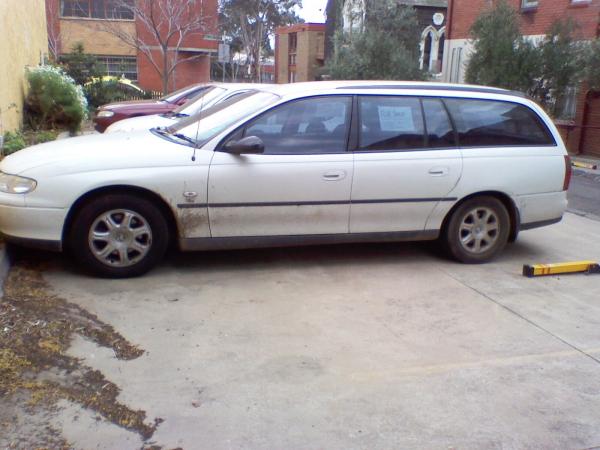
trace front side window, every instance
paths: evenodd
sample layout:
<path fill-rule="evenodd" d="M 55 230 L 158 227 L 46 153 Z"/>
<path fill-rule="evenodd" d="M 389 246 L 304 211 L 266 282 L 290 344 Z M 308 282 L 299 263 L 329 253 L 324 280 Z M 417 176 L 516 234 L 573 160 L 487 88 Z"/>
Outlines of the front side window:
<path fill-rule="evenodd" d="M 419 149 L 424 147 L 424 128 L 420 100 L 414 97 L 374 96 L 367 96 L 359 98 L 359 118 L 360 122 L 359 143 L 359 150 L 368 150 L 379 151 L 413 149 Z"/>
<path fill-rule="evenodd" d="M 348 130 L 350 120 L 351 98 L 343 95 L 333 97 L 318 97 L 289 102 L 274 109 L 260 116 L 245 127 L 244 136 L 257 136 L 263 141 L 266 154 L 338 153 L 346 151 Z"/>
<path fill-rule="evenodd" d="M 493 146 L 516 146 L 555 145 L 555 141 L 547 128 L 540 118 L 530 109 L 520 104 L 502 101 L 471 99 L 444 99 L 454 120 L 458 134 L 459 146 L 464 147 Z"/>

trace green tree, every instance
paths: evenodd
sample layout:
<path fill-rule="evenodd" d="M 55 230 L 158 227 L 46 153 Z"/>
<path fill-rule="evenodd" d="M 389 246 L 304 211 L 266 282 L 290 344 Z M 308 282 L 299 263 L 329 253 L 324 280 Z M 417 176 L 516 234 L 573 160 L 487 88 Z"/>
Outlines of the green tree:
<path fill-rule="evenodd" d="M 532 81 L 540 76 L 540 55 L 532 43 L 524 39 L 520 31 L 517 13 L 505 0 L 501 0 L 493 8 L 483 12 L 475 21 L 471 29 L 471 36 L 474 41 L 473 51 L 467 67 L 465 78 L 467 82 L 472 84 L 487 85 L 530 92 L 532 88 Z"/>
<path fill-rule="evenodd" d="M 362 31 L 355 30 L 348 34 L 338 30 L 334 38 L 334 53 L 322 71 L 333 79 L 393 79 L 416 80 L 424 79 L 425 75 L 419 68 L 419 46 L 420 32 L 415 9 L 409 6 L 401 5 L 392 0 L 372 0 L 368 6 L 364 27 Z"/>
<path fill-rule="evenodd" d="M 584 73 L 581 69 L 585 60 L 585 51 L 583 45 L 576 37 L 577 24 L 571 18 L 556 20 L 550 27 L 543 40 L 537 48 L 539 55 L 540 73 L 535 82 L 532 94 L 547 110 L 554 117 L 558 116 L 561 112 L 568 89 L 574 86 L 584 78 Z"/>
<path fill-rule="evenodd" d="M 301 0 L 221 0 L 219 7 L 219 13 L 221 30 L 228 40 L 241 45 L 246 54 L 248 63 L 251 69 L 251 78 L 257 82 L 260 77 L 260 61 L 266 49 L 270 49 L 269 38 L 274 35 L 275 28 L 300 22 L 301 20 L 294 11 L 295 7 L 302 5 Z"/>
<path fill-rule="evenodd" d="M 95 57 L 86 53 L 82 42 L 77 42 L 72 47 L 71 52 L 60 56 L 59 62 L 67 74 L 79 85 L 83 85 L 93 80 L 93 78 L 100 77 L 102 73 Z"/>
<path fill-rule="evenodd" d="M 584 78 L 590 89 L 596 90 L 600 90 L 600 39 L 595 39 L 585 50 L 585 60 L 584 68 L 585 66 Z"/>

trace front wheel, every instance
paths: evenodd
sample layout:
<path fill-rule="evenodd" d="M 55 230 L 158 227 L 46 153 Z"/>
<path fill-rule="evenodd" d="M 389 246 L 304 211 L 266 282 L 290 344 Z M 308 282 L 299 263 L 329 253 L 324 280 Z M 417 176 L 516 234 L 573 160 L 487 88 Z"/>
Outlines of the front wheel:
<path fill-rule="evenodd" d="M 120 194 L 110 194 L 92 200 L 76 213 L 68 242 L 69 250 L 87 269 L 98 275 L 115 278 L 121 278 L 137 276 L 145 273 L 160 261 L 166 252 L 169 240 L 167 223 L 161 211 L 145 198 Z"/>
<path fill-rule="evenodd" d="M 452 215 L 444 231 L 443 239 L 446 247 L 451 256 L 462 263 L 482 263 L 491 260 L 504 248 L 508 241 L 510 230 L 510 218 L 507 210 L 501 201 L 493 197 L 482 196 L 472 198 L 464 202 Z"/>

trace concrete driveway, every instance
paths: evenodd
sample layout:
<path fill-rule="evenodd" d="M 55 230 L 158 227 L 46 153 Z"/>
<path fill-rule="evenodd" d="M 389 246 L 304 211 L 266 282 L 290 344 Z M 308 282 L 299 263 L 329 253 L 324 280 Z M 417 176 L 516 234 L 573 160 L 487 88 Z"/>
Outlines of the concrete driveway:
<path fill-rule="evenodd" d="M 465 266 L 440 258 L 429 244 L 387 244 L 176 255 L 146 277 L 132 280 L 99 280 L 81 274 L 63 258 L 42 270 L 55 294 L 95 315 L 145 351 L 141 357 L 126 361 L 115 358 L 115 353 L 78 336 L 67 351 L 120 387 L 119 402 L 145 412 L 148 424 L 158 418 L 156 431 L 146 440 L 65 399 L 48 420 L 75 448 L 153 448 L 214 449 L 245 448 L 277 449 L 492 448 L 588 448 L 600 445 L 600 275 L 579 275 L 528 279 L 521 276 L 522 264 L 600 258 L 600 222 L 568 213 L 560 224 L 523 233 L 494 264 Z"/>

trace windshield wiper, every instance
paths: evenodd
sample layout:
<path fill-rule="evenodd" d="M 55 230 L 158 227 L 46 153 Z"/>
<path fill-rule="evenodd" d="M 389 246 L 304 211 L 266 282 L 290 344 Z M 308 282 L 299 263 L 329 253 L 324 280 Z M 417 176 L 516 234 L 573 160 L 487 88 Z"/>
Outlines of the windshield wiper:
<path fill-rule="evenodd" d="M 169 112 L 161 115 L 166 118 L 171 118 L 175 117 L 176 118 L 189 117 L 189 114 L 183 113 L 179 113 Z"/>
<path fill-rule="evenodd" d="M 164 127 L 157 127 L 150 129 L 153 131 L 163 136 L 170 137 L 172 136 L 190 143 L 195 146 L 197 145 L 197 141 L 181 133 L 173 133 L 168 130 L 168 128 Z"/>
<path fill-rule="evenodd" d="M 197 144 L 196 140 L 193 139 L 181 133 L 174 133 L 173 136 L 192 144 L 195 146 Z"/>

